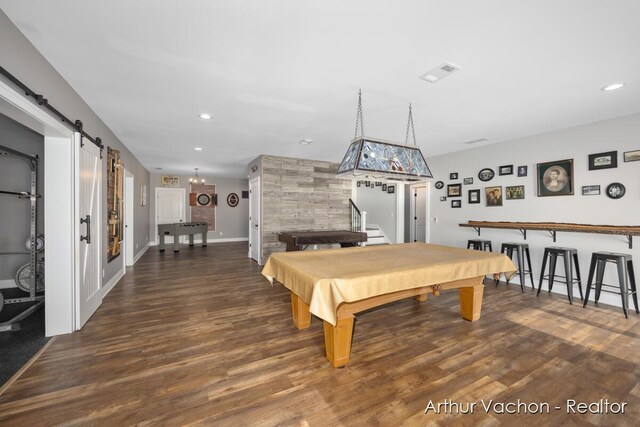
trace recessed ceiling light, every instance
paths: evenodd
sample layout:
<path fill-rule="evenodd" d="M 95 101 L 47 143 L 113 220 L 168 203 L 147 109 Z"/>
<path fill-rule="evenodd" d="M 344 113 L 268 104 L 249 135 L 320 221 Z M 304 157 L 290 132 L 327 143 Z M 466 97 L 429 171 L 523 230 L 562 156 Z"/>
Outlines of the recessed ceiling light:
<path fill-rule="evenodd" d="M 299 144 L 306 145 L 308 145 L 316 141 L 313 139 L 308 139 L 306 138 L 299 141 Z"/>
<path fill-rule="evenodd" d="M 209 114 L 205 113 L 202 113 L 198 116 L 202 119 L 207 120 L 209 120 L 213 117 Z"/>
<path fill-rule="evenodd" d="M 204 149 L 201 147 L 194 147 L 194 150 L 197 151 L 201 151 Z"/>
<path fill-rule="evenodd" d="M 602 91 L 611 91 L 619 89 L 626 85 L 624 84 L 626 83 L 614 83 L 601 88 Z"/>

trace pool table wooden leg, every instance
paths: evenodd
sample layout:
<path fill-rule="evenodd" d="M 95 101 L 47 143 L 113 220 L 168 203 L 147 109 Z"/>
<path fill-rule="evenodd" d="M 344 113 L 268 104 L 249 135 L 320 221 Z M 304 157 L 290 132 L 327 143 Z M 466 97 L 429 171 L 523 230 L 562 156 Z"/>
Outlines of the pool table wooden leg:
<path fill-rule="evenodd" d="M 334 326 L 324 320 L 324 335 L 325 341 L 326 357 L 334 368 L 342 367 L 349 363 L 354 323 L 354 315 L 346 317 L 341 317 L 337 319 L 337 324 Z"/>
<path fill-rule="evenodd" d="M 305 303 L 302 299 L 292 292 L 290 292 L 291 296 L 291 303 L 293 318 L 293 322 L 295 326 L 299 329 L 305 329 L 310 327 L 311 315 L 309 305 Z"/>
<path fill-rule="evenodd" d="M 417 301 L 422 302 L 427 301 L 428 297 L 428 294 L 426 293 L 422 294 L 420 294 L 415 296 L 414 299 Z"/>
<path fill-rule="evenodd" d="M 470 287 L 459 288 L 459 293 L 460 309 L 462 316 L 465 320 L 474 321 L 480 319 L 484 286 L 481 282 L 480 284 Z"/>

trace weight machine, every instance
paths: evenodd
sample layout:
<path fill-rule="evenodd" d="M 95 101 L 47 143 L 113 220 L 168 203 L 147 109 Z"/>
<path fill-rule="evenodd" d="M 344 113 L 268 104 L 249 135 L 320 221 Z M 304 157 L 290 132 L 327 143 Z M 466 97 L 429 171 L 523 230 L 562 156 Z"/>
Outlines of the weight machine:
<path fill-rule="evenodd" d="M 42 237 L 37 235 L 37 201 L 41 196 L 37 194 L 38 156 L 31 156 L 4 146 L 0 145 L 0 158 L 16 158 L 26 161 L 30 169 L 30 192 L 17 192 L 0 190 L 0 196 L 15 197 L 25 200 L 29 200 L 30 206 L 30 233 L 26 244 L 28 251 L 22 252 L 0 252 L 0 255 L 12 255 L 21 254 L 29 256 L 29 263 L 21 268 L 16 278 L 21 280 L 23 291 L 27 286 L 29 297 L 5 298 L 0 292 L 0 312 L 5 304 L 13 304 L 31 302 L 35 303 L 12 318 L 0 324 L 0 332 L 18 330 L 19 322 L 38 310 L 44 303 L 44 295 L 36 295 L 43 287 L 43 272 L 42 261 L 38 260 L 37 252 L 42 249 Z"/>

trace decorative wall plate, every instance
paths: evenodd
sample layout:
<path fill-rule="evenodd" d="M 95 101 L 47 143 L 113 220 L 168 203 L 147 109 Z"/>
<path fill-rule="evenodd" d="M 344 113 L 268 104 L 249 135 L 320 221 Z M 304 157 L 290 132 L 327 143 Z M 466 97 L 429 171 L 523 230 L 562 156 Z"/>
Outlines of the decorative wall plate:
<path fill-rule="evenodd" d="M 239 198 L 237 194 L 235 193 L 230 193 L 227 198 L 227 202 L 230 207 L 235 207 L 237 206 L 239 202 Z"/>
<path fill-rule="evenodd" d="M 484 168 L 478 173 L 478 177 L 481 181 L 486 182 L 491 180 L 495 176 L 495 172 L 492 169 L 488 168 Z"/>
<path fill-rule="evenodd" d="M 607 195 L 607 196 L 613 199 L 619 199 L 623 197 L 625 195 L 626 189 L 624 185 L 620 183 L 616 182 L 609 184 L 606 191 Z"/>
<path fill-rule="evenodd" d="M 442 189 L 444 187 L 444 183 L 441 181 L 437 181 L 435 184 L 435 188 L 438 189 Z"/>

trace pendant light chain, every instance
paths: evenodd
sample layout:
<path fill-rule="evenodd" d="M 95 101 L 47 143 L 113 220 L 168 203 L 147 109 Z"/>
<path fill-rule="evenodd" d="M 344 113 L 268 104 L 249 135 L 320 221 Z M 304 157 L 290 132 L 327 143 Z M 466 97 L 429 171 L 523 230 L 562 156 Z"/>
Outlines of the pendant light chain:
<path fill-rule="evenodd" d="M 413 119 L 412 112 L 412 107 L 411 102 L 409 106 L 409 111 L 408 120 L 405 139 L 405 145 L 408 145 L 409 132 L 410 128 L 411 128 L 413 139 L 413 146 L 417 146 Z"/>
<path fill-rule="evenodd" d="M 358 139 L 358 127 L 360 127 L 360 137 L 364 137 L 364 124 L 363 120 L 362 101 L 362 93 L 361 88 L 358 93 L 359 96 L 358 101 L 355 130 L 354 135 L 354 139 Z"/>

